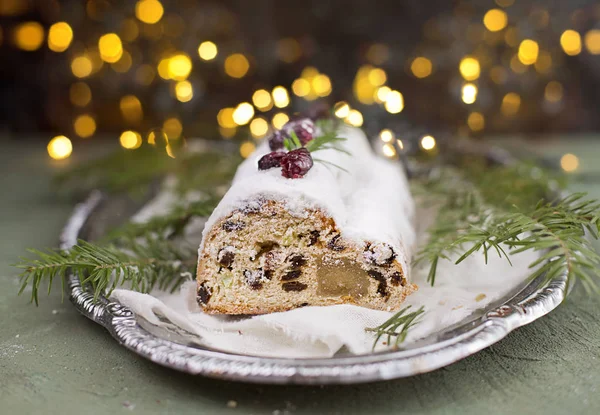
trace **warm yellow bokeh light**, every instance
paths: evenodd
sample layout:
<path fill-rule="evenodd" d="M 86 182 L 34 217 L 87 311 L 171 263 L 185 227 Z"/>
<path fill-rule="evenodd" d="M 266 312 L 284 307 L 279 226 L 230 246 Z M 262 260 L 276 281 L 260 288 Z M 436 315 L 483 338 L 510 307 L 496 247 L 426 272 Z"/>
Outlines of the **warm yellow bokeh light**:
<path fill-rule="evenodd" d="M 504 96 L 502 102 L 501 106 L 501 110 L 502 114 L 506 116 L 510 116 L 514 115 L 518 112 L 521 102 L 520 96 L 517 93 L 511 92 Z"/>
<path fill-rule="evenodd" d="M 386 73 L 383 69 L 379 68 L 374 68 L 369 71 L 369 72 L 367 76 L 370 83 L 374 86 L 380 86 L 384 84 L 387 80 L 387 75 Z"/>
<path fill-rule="evenodd" d="M 92 73 L 93 67 L 91 59 L 86 55 L 83 55 L 76 57 L 72 60 L 71 65 L 71 70 L 74 75 L 79 78 L 84 78 L 88 76 Z"/>
<path fill-rule="evenodd" d="M 515 55 L 511 58 L 510 63 L 510 67 L 513 72 L 519 74 L 525 73 L 528 69 L 529 66 L 523 63 L 520 59 L 519 55 Z"/>
<path fill-rule="evenodd" d="M 14 44 L 21 49 L 27 51 L 34 51 L 40 48 L 44 40 L 44 30 L 41 24 L 37 22 L 26 22 L 17 26 L 14 31 Z"/>
<path fill-rule="evenodd" d="M 404 102 L 403 95 L 399 91 L 391 90 L 386 96 L 385 104 L 384 104 L 386 111 L 392 114 L 396 114 L 402 111 L 404 107 Z"/>
<path fill-rule="evenodd" d="M 238 125 L 243 125 L 248 124 L 254 115 L 254 107 L 250 103 L 246 102 L 241 102 L 235 109 L 232 115 L 234 123 Z"/>
<path fill-rule="evenodd" d="M 132 63 L 132 58 L 130 54 L 126 51 L 123 51 L 123 53 L 120 59 L 116 62 L 112 64 L 111 65 L 113 70 L 120 73 L 124 73 L 128 71 L 131 67 L 133 62 Z"/>
<path fill-rule="evenodd" d="M 459 70 L 464 79 L 468 81 L 472 81 L 478 79 L 480 75 L 480 65 L 478 60 L 474 57 L 466 56 L 461 61 L 459 65 Z"/>
<path fill-rule="evenodd" d="M 72 84 L 69 90 L 69 94 L 71 103 L 76 106 L 83 107 L 87 106 L 91 100 L 92 96 L 91 90 L 88 85 L 83 82 L 77 82 Z"/>
<path fill-rule="evenodd" d="M 477 86 L 471 83 L 466 83 L 462 88 L 462 93 L 461 97 L 463 102 L 467 104 L 472 104 L 476 101 L 478 90 Z"/>
<path fill-rule="evenodd" d="M 192 62 L 189 56 L 183 53 L 179 53 L 169 58 L 168 63 L 168 70 L 169 78 L 174 80 L 181 81 L 186 80 L 192 70 Z"/>
<path fill-rule="evenodd" d="M 525 39 L 520 43 L 518 51 L 518 57 L 519 61 L 525 65 L 530 65 L 535 63 L 538 58 L 539 52 L 539 46 L 537 42 L 533 40 L 529 39 Z"/>
<path fill-rule="evenodd" d="M 158 22 L 162 17 L 164 13 L 164 9 L 160 1 L 156 0 L 138 0 L 135 6 L 135 14 L 138 19 L 143 22 L 149 24 L 154 24 Z"/>
<path fill-rule="evenodd" d="M 434 149 L 436 145 L 436 141 L 434 137 L 430 135 L 425 135 L 427 136 L 422 137 L 419 144 L 421 148 L 427 151 Z"/>
<path fill-rule="evenodd" d="M 289 119 L 288 115 L 282 112 L 279 112 L 274 115 L 272 119 L 272 125 L 277 129 L 281 129 L 289 120 Z"/>
<path fill-rule="evenodd" d="M 84 114 L 77 117 L 74 122 L 74 131 L 78 136 L 83 138 L 87 138 L 93 135 L 96 129 L 96 124 L 95 119 L 91 116 L 87 114 Z"/>
<path fill-rule="evenodd" d="M 570 56 L 574 56 L 580 53 L 582 48 L 581 39 L 579 33 L 573 30 L 567 30 L 560 36 L 560 42 L 561 46 L 566 54 Z"/>
<path fill-rule="evenodd" d="M 334 112 L 334 115 L 339 118 L 345 118 L 349 115 L 350 109 L 350 107 L 348 103 L 344 101 L 340 101 L 335 104 L 333 108 Z"/>
<path fill-rule="evenodd" d="M 485 120 L 484 115 L 478 112 L 473 112 L 471 113 L 470 113 L 467 120 L 467 124 L 470 129 L 475 132 L 477 132 L 483 130 L 485 126 Z"/>
<path fill-rule="evenodd" d="M 272 108 L 273 104 L 271 97 L 271 95 L 267 90 L 263 89 L 259 89 L 253 93 L 252 100 L 253 104 L 260 110 L 264 112 L 269 110 Z"/>
<path fill-rule="evenodd" d="M 345 121 L 349 124 L 353 126 L 358 127 L 362 126 L 363 122 L 363 116 L 361 112 L 355 109 L 351 109 L 348 115 L 345 119 Z"/>
<path fill-rule="evenodd" d="M 283 108 L 289 105 L 290 101 L 288 93 L 284 86 L 277 86 L 272 90 L 272 94 L 274 105 L 279 108 Z"/>
<path fill-rule="evenodd" d="M 414 76 L 418 78 L 424 78 L 428 76 L 432 73 L 432 61 L 425 57 L 417 57 L 412 61 L 411 66 L 411 70 Z"/>
<path fill-rule="evenodd" d="M 251 133 L 254 138 L 260 138 L 266 135 L 269 129 L 269 123 L 263 118 L 258 117 L 252 120 L 249 127 Z"/>
<path fill-rule="evenodd" d="M 136 96 L 132 95 L 126 95 L 121 98 L 120 103 L 120 108 L 123 118 L 130 123 L 135 124 L 139 123 L 143 117 L 143 113 L 142 106 L 140 100 Z"/>
<path fill-rule="evenodd" d="M 233 118 L 233 114 L 236 109 L 229 107 L 220 110 L 217 116 L 217 120 L 219 125 L 223 128 L 231 129 L 237 126 Z"/>
<path fill-rule="evenodd" d="M 552 65 L 552 58 L 549 52 L 544 51 L 540 51 L 538 58 L 535 64 L 535 68 L 539 73 L 543 74 L 547 73 L 550 69 Z"/>
<path fill-rule="evenodd" d="M 177 117 L 173 117 L 166 119 L 163 123 L 162 129 L 167 138 L 171 140 L 175 140 L 181 137 L 183 131 L 183 127 L 181 122 Z"/>
<path fill-rule="evenodd" d="M 584 38 L 584 42 L 585 46 L 589 53 L 595 55 L 600 54 L 600 29 L 592 29 L 585 34 Z"/>
<path fill-rule="evenodd" d="M 391 90 L 392 89 L 387 86 L 382 86 L 377 89 L 375 93 L 374 98 L 376 102 L 381 103 L 385 102 L 387 98 L 387 96 Z"/>
<path fill-rule="evenodd" d="M 380 131 L 379 136 L 382 141 L 386 143 L 388 143 L 392 142 L 395 138 L 394 134 L 391 130 L 387 129 L 384 129 Z"/>
<path fill-rule="evenodd" d="M 232 138 L 236 135 L 237 131 L 237 129 L 236 127 L 230 128 L 223 127 L 219 127 L 219 131 L 221 135 L 223 138 L 228 139 Z"/>
<path fill-rule="evenodd" d="M 122 133 L 119 138 L 120 144 L 123 148 L 127 149 L 131 149 L 131 150 L 139 148 L 142 144 L 142 138 L 140 134 L 134 131 L 128 130 Z"/>
<path fill-rule="evenodd" d="M 72 42 L 73 36 L 73 31 L 69 24 L 65 22 L 59 22 L 54 24 L 49 28 L 48 37 L 48 46 L 50 50 L 57 52 L 62 52 L 66 50 Z"/>
<path fill-rule="evenodd" d="M 392 144 L 387 143 L 382 146 L 382 151 L 385 157 L 390 158 L 394 158 L 398 155 L 397 154 L 396 150 Z"/>
<path fill-rule="evenodd" d="M 250 142 L 245 142 L 240 145 L 240 154 L 243 158 L 247 158 L 248 157 L 255 151 L 256 147 L 254 143 Z"/>
<path fill-rule="evenodd" d="M 302 48 L 300 44 L 296 39 L 292 38 L 286 38 L 278 40 L 276 47 L 276 52 L 280 60 L 286 63 L 292 63 L 298 60 L 302 55 Z"/>
<path fill-rule="evenodd" d="M 138 24 L 133 18 L 129 18 L 124 20 L 121 24 L 121 28 L 120 32 L 122 39 L 128 42 L 132 42 L 138 38 L 139 34 L 139 29 Z"/>
<path fill-rule="evenodd" d="M 292 84 L 292 90 L 295 95 L 300 97 L 304 97 L 308 95 L 311 91 L 311 85 L 309 81 L 303 78 L 297 78 Z"/>
<path fill-rule="evenodd" d="M 248 59 L 244 55 L 239 53 L 236 53 L 231 55 L 226 58 L 224 63 L 224 67 L 226 74 L 233 78 L 241 78 L 246 75 L 249 69 L 250 65 Z"/>
<path fill-rule="evenodd" d="M 177 99 L 181 102 L 189 102 L 193 97 L 193 89 L 192 84 L 188 81 L 180 81 L 175 84 L 175 94 Z"/>
<path fill-rule="evenodd" d="M 563 95 L 563 87 L 558 81 L 552 81 L 547 84 L 545 88 L 544 95 L 545 99 L 550 102 L 558 102 L 562 99 Z"/>
<path fill-rule="evenodd" d="M 313 91 L 320 97 L 324 97 L 329 95 L 332 91 L 332 87 L 330 79 L 327 75 L 323 74 L 318 74 L 313 78 L 311 83 Z"/>
<path fill-rule="evenodd" d="M 135 73 L 135 81 L 140 84 L 146 86 L 150 85 L 153 81 L 155 77 L 156 73 L 154 69 L 151 65 L 147 64 L 141 64 L 137 69 Z"/>
<path fill-rule="evenodd" d="M 56 160 L 67 159 L 71 154 L 73 149 L 71 141 L 64 135 L 60 135 L 55 137 L 51 139 L 47 146 L 47 150 L 50 157 Z"/>
<path fill-rule="evenodd" d="M 199 45 L 198 50 L 199 57 L 205 61 L 209 61 L 215 59 L 218 53 L 218 49 L 216 44 L 210 41 L 204 41 Z"/>
<path fill-rule="evenodd" d="M 102 60 L 109 63 L 114 63 L 118 61 L 121 57 L 123 52 L 122 43 L 119 37 L 116 33 L 109 33 L 100 37 L 98 43 L 98 47 Z"/>
<path fill-rule="evenodd" d="M 485 26 L 489 31 L 496 32 L 501 30 L 505 28 L 508 20 L 506 12 L 500 9 L 491 9 L 484 15 L 483 22 Z"/>
<path fill-rule="evenodd" d="M 579 161 L 578 157 L 573 154 L 567 153 L 562 156 L 560 160 L 560 164 L 562 169 L 567 172 L 572 172 L 578 169 L 579 165 Z"/>
<path fill-rule="evenodd" d="M 374 64 L 380 65 L 386 62 L 389 58 L 389 47 L 384 44 L 372 44 L 368 49 L 366 55 L 367 59 Z"/>

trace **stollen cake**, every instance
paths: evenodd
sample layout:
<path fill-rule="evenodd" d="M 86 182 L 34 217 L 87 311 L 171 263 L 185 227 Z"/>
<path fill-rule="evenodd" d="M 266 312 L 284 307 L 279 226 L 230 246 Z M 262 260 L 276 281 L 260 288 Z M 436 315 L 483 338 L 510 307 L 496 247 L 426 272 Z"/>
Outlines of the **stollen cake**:
<path fill-rule="evenodd" d="M 398 309 L 405 297 L 417 288 L 409 282 L 408 263 L 415 237 L 412 222 L 414 206 L 400 163 L 375 156 L 362 130 L 346 126 L 333 126 L 338 140 L 311 153 L 303 146 L 324 132 L 309 119 L 289 124 L 258 147 L 256 151 L 239 166 L 231 186 L 206 223 L 200 248 L 197 274 L 199 303 L 205 312 L 215 314 L 260 314 L 283 311 L 304 306 L 322 306 L 347 303 L 382 310 Z M 281 141 L 292 135 L 299 148 L 286 152 Z"/>

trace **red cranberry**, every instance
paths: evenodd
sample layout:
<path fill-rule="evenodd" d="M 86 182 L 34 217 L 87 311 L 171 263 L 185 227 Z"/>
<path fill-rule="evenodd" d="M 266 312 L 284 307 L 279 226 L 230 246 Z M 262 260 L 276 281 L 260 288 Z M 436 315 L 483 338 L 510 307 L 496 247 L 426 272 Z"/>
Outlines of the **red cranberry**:
<path fill-rule="evenodd" d="M 277 130 L 273 132 L 273 133 L 269 139 L 268 143 L 271 150 L 274 151 L 282 149 L 284 146 L 283 142 L 286 135 L 285 135 L 283 131 Z"/>
<path fill-rule="evenodd" d="M 258 162 L 258 166 L 259 170 L 267 170 L 276 167 L 280 167 L 282 158 L 285 156 L 285 153 L 280 151 L 274 151 L 267 154 L 260 158 Z"/>
<path fill-rule="evenodd" d="M 310 118 L 300 118 L 302 119 L 294 120 L 289 122 L 284 125 L 283 130 L 288 137 L 292 131 L 296 134 L 300 141 L 303 146 L 313 139 L 316 132 L 316 126 Z"/>
<path fill-rule="evenodd" d="M 300 178 L 304 176 L 313 166 L 313 160 L 309 151 L 305 148 L 300 148 L 288 152 L 281 158 L 282 176 L 293 179 Z"/>

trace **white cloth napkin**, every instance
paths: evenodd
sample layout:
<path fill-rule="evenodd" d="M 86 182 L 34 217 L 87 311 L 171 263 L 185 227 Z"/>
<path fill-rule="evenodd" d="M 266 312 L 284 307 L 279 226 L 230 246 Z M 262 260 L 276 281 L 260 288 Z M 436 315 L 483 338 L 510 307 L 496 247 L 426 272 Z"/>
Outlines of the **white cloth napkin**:
<path fill-rule="evenodd" d="M 195 281 L 185 282 L 179 293 L 154 292 L 146 294 L 120 289 L 113 292 L 113 299 L 131 308 L 133 312 L 155 325 L 170 328 L 175 327 L 190 333 L 199 343 L 212 348 L 235 353 L 273 357 L 304 358 L 330 357 L 345 346 L 353 355 L 371 352 L 374 339 L 373 333 L 366 332 L 365 328 L 378 326 L 393 315 L 392 313 L 348 305 L 339 305 L 323 307 L 305 307 L 285 312 L 242 318 L 205 315 L 195 301 Z M 512 257 L 512 267 L 506 260 L 491 256 L 486 266 L 482 254 L 476 254 L 457 266 L 449 261 L 441 261 L 438 267 L 435 288 L 426 283 L 427 269 L 413 270 L 413 281 L 419 285 L 419 290 L 407 298 L 406 305 L 412 305 L 411 311 L 417 310 L 421 305 L 425 306 L 425 314 L 421 316 L 417 325 L 410 329 L 406 342 L 411 342 L 456 323 L 511 291 L 524 281 L 530 272 L 527 267 L 535 258 L 534 254 L 524 253 Z M 380 343 L 376 350 L 388 347 Z"/>

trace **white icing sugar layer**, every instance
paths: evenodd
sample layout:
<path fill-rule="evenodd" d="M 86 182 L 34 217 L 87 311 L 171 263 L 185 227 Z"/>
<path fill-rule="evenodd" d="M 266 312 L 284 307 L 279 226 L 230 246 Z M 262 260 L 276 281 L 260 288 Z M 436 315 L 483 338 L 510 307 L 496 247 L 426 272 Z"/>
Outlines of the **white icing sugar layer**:
<path fill-rule="evenodd" d="M 384 159 L 374 154 L 362 130 L 342 125 L 337 134 L 347 140 L 335 144 L 350 154 L 330 149 L 313 152 L 314 165 L 303 178 L 289 179 L 282 176 L 280 167 L 262 171 L 258 170 L 258 160 L 270 151 L 267 142 L 263 142 L 252 155 L 239 166 L 231 187 L 213 212 L 203 231 L 203 242 L 200 247 L 201 252 L 206 236 L 216 222 L 238 209 L 244 209 L 262 199 L 283 202 L 290 214 L 302 216 L 309 209 L 320 209 L 334 220 L 343 238 L 361 244 L 367 242 L 388 244 L 393 247 L 404 270 L 408 274 L 408 261 L 415 239 L 415 233 L 413 225 L 414 203 L 409 191 L 408 183 L 399 162 Z M 384 258 L 387 254 L 384 248 L 376 248 L 374 255 Z"/>

